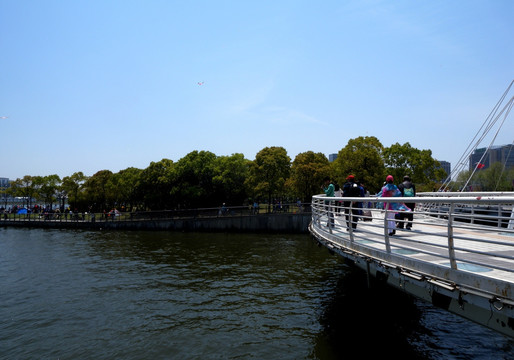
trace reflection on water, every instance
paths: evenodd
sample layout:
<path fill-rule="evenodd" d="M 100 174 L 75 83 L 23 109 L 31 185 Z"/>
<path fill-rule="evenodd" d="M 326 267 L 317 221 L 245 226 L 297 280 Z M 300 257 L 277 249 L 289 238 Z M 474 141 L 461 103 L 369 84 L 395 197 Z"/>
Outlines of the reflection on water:
<path fill-rule="evenodd" d="M 339 278 L 333 294 L 324 304 L 324 311 L 320 320 L 335 358 L 343 358 L 351 349 L 364 358 L 381 357 L 386 354 L 394 354 L 397 358 L 414 359 L 424 359 L 429 358 L 423 351 L 409 342 L 410 336 L 420 328 L 419 322 L 421 315 L 412 298 L 404 293 L 395 290 L 389 287 L 372 282 L 372 288 L 368 290 L 366 274 L 352 269 Z"/>
<path fill-rule="evenodd" d="M 488 354 L 501 359 L 511 354 L 512 342 L 477 325 L 470 324 L 390 289 L 367 289 L 362 272 L 350 270 L 339 257 L 330 255 L 307 236 L 297 235 L 205 234 L 163 232 L 98 232 L 0 228 L 0 344 L 2 356 L 8 359 L 26 358 L 165 359 L 173 358 L 262 359 L 336 359 L 348 356 L 358 349 L 360 354 L 404 355 L 410 358 L 466 358 L 481 351 L 467 352 L 470 342 L 481 348 L 488 346 Z M 469 329 L 476 329 L 470 341 Z"/>
<path fill-rule="evenodd" d="M 320 321 L 324 330 L 322 334 L 327 339 L 333 359 L 346 358 L 350 349 L 358 349 L 355 353 L 364 358 L 377 358 L 389 355 L 404 359 L 514 359 L 514 341 L 490 330 L 411 296 L 399 290 L 377 282 L 371 277 L 371 289 L 367 285 L 367 278 L 364 272 L 352 268 L 347 270 L 337 281 L 332 294 L 323 305 L 323 311 Z"/>

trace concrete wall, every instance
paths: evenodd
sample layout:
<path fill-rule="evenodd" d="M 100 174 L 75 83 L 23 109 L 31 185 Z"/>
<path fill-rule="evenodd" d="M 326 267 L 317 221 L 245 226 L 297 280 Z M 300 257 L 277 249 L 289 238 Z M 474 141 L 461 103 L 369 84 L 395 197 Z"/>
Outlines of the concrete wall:
<path fill-rule="evenodd" d="M 295 233 L 308 233 L 308 226 L 311 220 L 311 213 L 303 214 L 262 214 L 250 216 L 230 216 L 206 218 L 171 219 L 155 220 L 113 221 L 98 221 L 94 223 L 78 221 L 61 222 L 57 221 L 22 221 L 0 220 L 0 226 L 52 228 L 89 229 L 148 230 L 188 231 L 205 232 L 252 232 Z"/>

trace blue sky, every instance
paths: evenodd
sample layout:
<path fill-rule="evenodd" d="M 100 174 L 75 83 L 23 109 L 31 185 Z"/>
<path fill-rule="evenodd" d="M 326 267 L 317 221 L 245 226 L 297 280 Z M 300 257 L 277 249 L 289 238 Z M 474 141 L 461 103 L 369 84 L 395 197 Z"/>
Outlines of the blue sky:
<path fill-rule="evenodd" d="M 301 152 L 337 153 L 352 137 L 375 136 L 386 146 L 408 143 L 419 149 L 431 149 L 435 158 L 456 163 L 514 77 L 514 1 L 274 1 L 71 0 L 0 0 L 0 115 L 9 117 L 0 121 L 0 176 L 14 179 L 28 175 L 69 175 L 81 170 L 87 175 L 106 169 L 116 172 L 129 167 L 146 168 L 151 162 L 167 158 L 176 161 L 193 150 L 207 150 L 219 155 L 242 154 L 252 161 L 258 151 L 268 146 L 283 146 L 292 159 Z M 513 143 L 514 123 L 509 118 L 495 142 L 499 145 Z"/>

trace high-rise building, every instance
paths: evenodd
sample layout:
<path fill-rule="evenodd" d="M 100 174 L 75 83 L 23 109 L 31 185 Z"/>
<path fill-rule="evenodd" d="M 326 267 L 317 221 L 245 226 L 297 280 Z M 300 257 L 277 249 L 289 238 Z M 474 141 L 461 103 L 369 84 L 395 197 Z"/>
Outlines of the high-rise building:
<path fill-rule="evenodd" d="M 486 169 L 490 167 L 492 163 L 499 162 L 505 165 L 506 168 L 510 168 L 514 167 L 514 143 L 509 145 L 495 146 L 488 149 L 484 148 L 477 149 L 470 155 L 469 160 L 469 169 L 473 170 L 476 168 L 482 169 Z"/>
<path fill-rule="evenodd" d="M 440 166 L 446 173 L 448 177 L 450 177 L 451 171 L 451 166 L 450 162 L 439 160 Z M 445 181 L 449 179 L 447 177 Z"/>
<path fill-rule="evenodd" d="M 2 190 L 4 190 L 9 187 L 10 187 L 9 179 L 7 178 L 0 178 L 0 207 L 2 207 L 2 203 L 6 202 L 6 201 L 8 197 L 5 191 Z"/>
<path fill-rule="evenodd" d="M 6 188 L 10 186 L 9 179 L 7 178 L 0 177 L 0 188 Z"/>
<path fill-rule="evenodd" d="M 335 154 L 329 154 L 329 162 L 334 162 L 332 161 L 336 160 L 338 155 L 334 153 Z"/>

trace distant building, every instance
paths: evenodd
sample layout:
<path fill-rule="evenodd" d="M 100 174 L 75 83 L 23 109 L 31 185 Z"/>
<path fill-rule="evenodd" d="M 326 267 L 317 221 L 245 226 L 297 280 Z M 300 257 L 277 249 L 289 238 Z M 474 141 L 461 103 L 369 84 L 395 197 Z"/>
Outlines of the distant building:
<path fill-rule="evenodd" d="M 511 145 L 495 146 L 488 149 L 484 148 L 477 149 L 469 156 L 469 168 L 471 171 L 477 168 L 482 169 L 486 169 L 490 167 L 492 163 L 499 162 L 505 165 L 506 168 L 514 168 L 514 144 L 509 144 Z"/>
<path fill-rule="evenodd" d="M 332 162 L 336 160 L 338 155 L 334 153 L 335 154 L 329 154 L 329 162 Z"/>
<path fill-rule="evenodd" d="M 9 179 L 7 178 L 1 178 L 0 176 L 0 188 L 8 188 L 10 185 Z"/>
<path fill-rule="evenodd" d="M 438 160 L 440 164 L 440 166 L 446 173 L 448 177 L 444 180 L 446 181 L 450 179 L 447 179 L 450 177 L 451 171 L 451 163 L 446 161 L 440 160 Z"/>
<path fill-rule="evenodd" d="M 2 207 L 2 203 L 5 204 L 8 198 L 7 194 L 3 191 L 5 189 L 11 186 L 8 178 L 0 178 L 0 207 Z"/>

